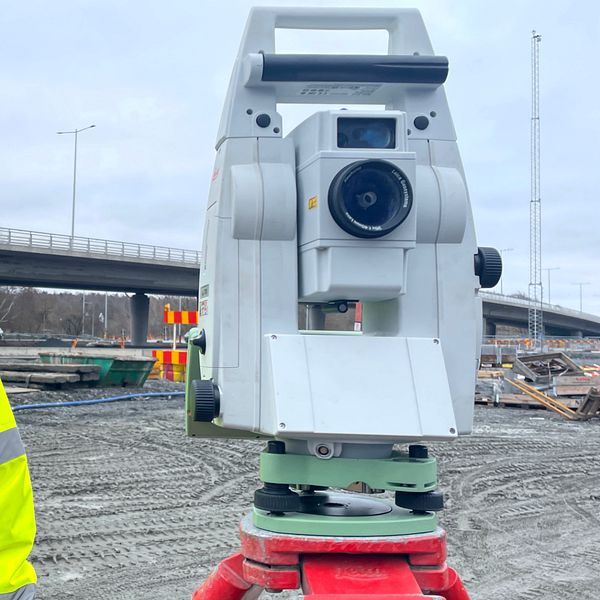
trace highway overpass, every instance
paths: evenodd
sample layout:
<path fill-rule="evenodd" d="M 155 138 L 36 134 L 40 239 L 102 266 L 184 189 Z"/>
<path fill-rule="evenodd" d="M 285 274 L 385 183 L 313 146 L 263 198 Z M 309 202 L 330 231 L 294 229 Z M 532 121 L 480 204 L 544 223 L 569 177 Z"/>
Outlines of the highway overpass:
<path fill-rule="evenodd" d="M 595 315 L 551 304 L 543 303 L 543 313 L 544 335 L 549 336 L 600 336 L 600 316 Z M 515 326 L 527 329 L 528 325 L 528 316 L 529 300 L 502 295 L 491 292 L 483 291 L 480 293 L 483 300 L 484 335 L 492 336 L 496 335 L 496 329 L 498 325 L 504 325 Z"/>
<path fill-rule="evenodd" d="M 135 345 L 144 344 L 147 338 L 149 303 L 148 294 L 191 296 L 197 295 L 201 253 L 197 251 L 115 241 L 12 229 L 0 228 L 0 285 L 24 286 L 84 290 L 126 292 L 131 294 L 132 340 Z"/>
<path fill-rule="evenodd" d="M 148 294 L 197 296 L 201 253 L 195 250 L 187 250 L 131 243 L 12 229 L 0 228 L 0 285 L 7 285 L 122 292 L 131 293 L 132 325 L 132 340 L 139 345 L 147 338 Z M 483 299 L 484 335 L 495 335 L 498 324 L 526 328 L 528 321 L 528 300 L 487 292 L 480 292 Z M 545 334 L 551 336 L 600 336 L 600 317 L 555 305 L 543 304 Z"/>
<path fill-rule="evenodd" d="M 197 296 L 201 253 L 197 251 L 115 241 L 12 229 L 0 228 L 0 285 L 9 285 L 69 289 Z"/>

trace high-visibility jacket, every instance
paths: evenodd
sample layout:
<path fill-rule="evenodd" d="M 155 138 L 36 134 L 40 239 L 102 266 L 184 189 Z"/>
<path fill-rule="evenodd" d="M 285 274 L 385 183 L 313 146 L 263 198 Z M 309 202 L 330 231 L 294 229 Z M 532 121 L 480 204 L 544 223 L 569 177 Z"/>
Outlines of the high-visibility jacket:
<path fill-rule="evenodd" d="M 36 576 L 33 566 L 26 560 L 32 548 L 36 532 L 32 490 L 24 447 L 18 432 L 13 414 L 4 389 L 0 380 L 0 600 L 29 600 L 34 597 Z"/>

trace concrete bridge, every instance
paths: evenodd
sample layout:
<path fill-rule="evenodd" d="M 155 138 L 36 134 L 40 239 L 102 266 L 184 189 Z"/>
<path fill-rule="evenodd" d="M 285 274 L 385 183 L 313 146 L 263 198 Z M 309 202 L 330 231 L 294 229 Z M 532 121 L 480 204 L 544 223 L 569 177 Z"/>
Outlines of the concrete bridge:
<path fill-rule="evenodd" d="M 8 285 L 103 291 L 131 292 L 132 342 L 141 345 L 146 341 L 149 302 L 147 294 L 197 296 L 201 253 L 195 250 L 174 249 L 165 247 L 30 231 L 0 228 L 0 285 Z M 497 325 L 503 324 L 527 328 L 528 318 L 528 300 L 482 291 L 484 323 L 484 335 L 495 335 Z M 546 335 L 576 336 L 600 336 L 600 317 L 555 305 L 544 304 L 544 326 Z"/>
<path fill-rule="evenodd" d="M 543 312 L 544 336 L 572 336 L 576 337 L 589 336 L 600 336 L 600 316 L 578 311 L 558 305 L 543 303 Z M 528 329 L 528 316 L 529 300 L 485 291 L 480 293 L 483 300 L 484 336 L 494 336 L 498 325 L 505 325 L 516 326 Z"/>
<path fill-rule="evenodd" d="M 125 242 L 30 231 L 0 228 L 0 284 L 9 285 L 122 292 L 197 296 L 198 278 L 201 253 L 195 250 L 178 249 Z"/>
<path fill-rule="evenodd" d="M 147 337 L 149 304 L 148 294 L 197 296 L 201 252 L 125 242 L 4 228 L 0 228 L 0 285 L 25 286 L 85 290 L 131 292 L 132 340 L 136 345 L 144 344 Z"/>

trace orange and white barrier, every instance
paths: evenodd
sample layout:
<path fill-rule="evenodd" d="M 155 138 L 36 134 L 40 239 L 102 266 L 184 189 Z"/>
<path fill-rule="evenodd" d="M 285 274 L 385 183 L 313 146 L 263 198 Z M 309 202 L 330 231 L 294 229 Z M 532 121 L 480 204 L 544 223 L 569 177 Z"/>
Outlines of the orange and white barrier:
<path fill-rule="evenodd" d="M 169 350 L 152 350 L 152 356 L 157 359 L 158 371 L 158 377 L 169 381 L 184 382 L 185 380 L 187 356 L 187 351 Z"/>
<path fill-rule="evenodd" d="M 175 324 L 194 325 L 198 324 L 198 311 L 173 311 L 166 309 L 164 311 L 164 324 Z"/>

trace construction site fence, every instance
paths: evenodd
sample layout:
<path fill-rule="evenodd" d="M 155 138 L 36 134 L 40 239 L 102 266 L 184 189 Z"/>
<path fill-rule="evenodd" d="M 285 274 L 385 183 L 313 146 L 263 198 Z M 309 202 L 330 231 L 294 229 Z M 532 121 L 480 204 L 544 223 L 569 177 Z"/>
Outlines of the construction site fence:
<path fill-rule="evenodd" d="M 555 338 L 544 338 L 542 351 L 554 350 L 557 349 L 571 351 L 600 351 L 600 337 L 559 337 Z M 516 348 L 517 353 L 524 352 L 530 352 L 534 347 L 533 339 L 525 338 L 510 338 L 506 337 L 500 338 L 492 336 L 486 336 L 482 339 L 484 345 L 503 347 L 511 347 Z"/>

